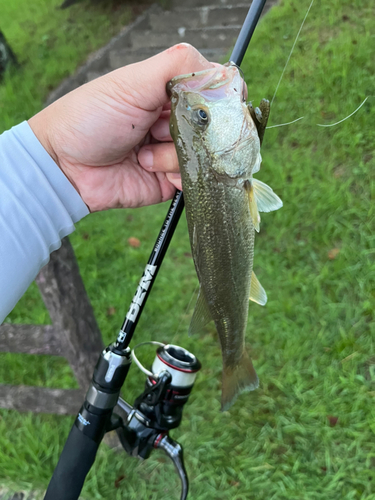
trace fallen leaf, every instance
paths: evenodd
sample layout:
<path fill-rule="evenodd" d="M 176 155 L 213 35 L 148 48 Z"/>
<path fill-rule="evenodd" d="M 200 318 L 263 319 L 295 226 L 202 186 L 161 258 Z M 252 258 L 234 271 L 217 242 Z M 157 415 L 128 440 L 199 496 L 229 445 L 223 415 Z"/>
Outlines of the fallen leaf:
<path fill-rule="evenodd" d="M 192 254 L 188 252 L 186 252 L 185 251 L 184 256 L 188 258 L 192 258 Z"/>
<path fill-rule="evenodd" d="M 373 154 L 372 153 L 368 153 L 363 156 L 363 162 L 366 163 L 370 162 L 372 160 L 373 156 Z"/>
<path fill-rule="evenodd" d="M 339 165 L 338 166 L 334 168 L 333 175 L 335 178 L 339 178 L 343 176 L 346 172 L 345 166 Z"/>
<path fill-rule="evenodd" d="M 336 425 L 338 421 L 338 417 L 333 416 L 329 415 L 328 414 L 327 418 L 329 422 L 329 425 L 332 427 L 336 426 Z"/>
<path fill-rule="evenodd" d="M 109 307 L 107 310 L 107 315 L 109 316 L 113 316 L 116 312 L 116 311 L 115 307 Z"/>
<path fill-rule="evenodd" d="M 125 479 L 125 475 L 121 475 L 116 479 L 114 484 L 115 488 L 119 488 L 120 484 L 120 482 L 124 480 Z"/>
<path fill-rule="evenodd" d="M 352 359 L 353 358 L 358 356 L 360 354 L 356 351 L 354 352 L 343 359 L 342 358 L 341 362 L 344 363 Z"/>
<path fill-rule="evenodd" d="M 238 487 L 240 484 L 240 482 L 238 481 L 233 481 L 235 480 L 231 481 L 230 482 L 229 484 L 234 487 Z"/>
<path fill-rule="evenodd" d="M 128 240 L 128 244 L 132 247 L 137 248 L 141 245 L 140 240 L 134 237 L 130 237 Z"/>
<path fill-rule="evenodd" d="M 331 249 L 328 253 L 328 257 L 330 260 L 334 260 L 337 256 L 339 254 L 340 250 L 339 248 L 335 248 Z"/>
<path fill-rule="evenodd" d="M 82 237 L 84 240 L 88 240 L 90 237 L 89 233 L 86 232 L 82 234 Z"/>
<path fill-rule="evenodd" d="M 259 466 L 253 467 L 252 467 L 249 469 L 255 471 L 260 470 L 267 470 L 274 469 L 275 467 L 271 465 L 266 462 L 265 464 Z"/>

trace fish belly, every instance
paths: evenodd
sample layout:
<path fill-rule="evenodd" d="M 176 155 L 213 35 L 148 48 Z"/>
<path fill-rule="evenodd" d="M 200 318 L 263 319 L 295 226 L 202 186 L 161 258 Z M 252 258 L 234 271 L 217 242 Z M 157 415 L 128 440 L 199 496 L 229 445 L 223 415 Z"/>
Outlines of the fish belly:
<path fill-rule="evenodd" d="M 198 277 L 210 314 L 216 325 L 221 345 L 224 369 L 223 374 L 223 385 L 222 408 L 226 409 L 231 405 L 238 394 L 244 390 L 251 390 L 257 388 L 258 380 L 250 359 L 244 349 L 244 343 L 247 321 L 254 248 L 254 227 L 250 214 L 247 194 L 244 188 L 240 188 L 218 181 L 215 176 L 210 177 L 206 174 L 197 176 L 196 182 L 189 181 L 183 185 L 189 233 L 195 265 Z"/>

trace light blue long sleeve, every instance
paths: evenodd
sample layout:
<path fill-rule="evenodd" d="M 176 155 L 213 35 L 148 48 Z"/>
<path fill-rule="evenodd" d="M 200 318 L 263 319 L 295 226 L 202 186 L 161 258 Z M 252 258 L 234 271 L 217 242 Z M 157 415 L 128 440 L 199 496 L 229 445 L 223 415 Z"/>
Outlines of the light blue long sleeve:
<path fill-rule="evenodd" d="M 0 135 L 0 324 L 12 309 L 34 279 L 39 271 L 49 260 L 50 253 L 60 247 L 62 238 L 74 231 L 74 224 L 90 212 L 75 189 L 46 151 L 36 137 L 26 121 Z"/>

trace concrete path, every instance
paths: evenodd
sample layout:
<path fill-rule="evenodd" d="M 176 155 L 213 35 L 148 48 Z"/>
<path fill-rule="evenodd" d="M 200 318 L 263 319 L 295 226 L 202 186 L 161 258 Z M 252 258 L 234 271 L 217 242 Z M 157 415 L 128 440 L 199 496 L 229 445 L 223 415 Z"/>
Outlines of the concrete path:
<path fill-rule="evenodd" d="M 65 80 L 47 99 L 48 104 L 77 87 L 91 80 L 122 66 L 146 59 L 177 43 L 187 42 L 193 45 L 208 59 L 216 62 L 220 61 L 228 54 L 236 39 L 249 9 L 250 3 L 243 0 L 172 0 L 170 10 L 164 10 L 159 6 L 155 4 L 137 18 L 135 22 L 128 26 L 104 47 L 90 57 L 86 63 L 71 77 Z M 275 4 L 278 0 L 267 0 L 263 13 L 267 12 L 271 6 Z"/>

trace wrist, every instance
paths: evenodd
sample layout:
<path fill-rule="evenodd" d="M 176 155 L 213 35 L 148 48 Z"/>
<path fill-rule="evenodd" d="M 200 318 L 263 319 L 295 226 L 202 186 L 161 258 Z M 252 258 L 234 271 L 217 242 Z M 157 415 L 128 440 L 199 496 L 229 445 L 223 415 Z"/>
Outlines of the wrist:
<path fill-rule="evenodd" d="M 51 127 L 48 122 L 47 108 L 46 108 L 28 120 L 28 123 L 34 134 L 43 147 L 62 172 L 72 185 L 77 192 L 79 194 L 89 210 L 91 212 L 90 208 L 83 199 L 80 191 L 76 183 L 72 177 L 67 173 L 65 169 L 61 163 L 57 154 L 53 146 L 53 142 L 50 137 Z"/>
<path fill-rule="evenodd" d="M 80 194 L 75 183 L 65 170 L 53 145 L 54 141 L 52 140 L 52 136 L 53 128 L 49 119 L 48 114 L 49 108 L 46 108 L 29 119 L 28 123 L 34 134 L 41 144 L 46 151 L 62 172 L 68 179 L 73 186 L 77 191 Z"/>
<path fill-rule="evenodd" d="M 42 145 L 49 155 L 59 167 L 62 171 L 58 157 L 53 147 L 48 133 L 49 131 L 49 127 L 47 118 L 45 115 L 45 109 L 28 120 L 28 123 L 34 134 Z"/>

